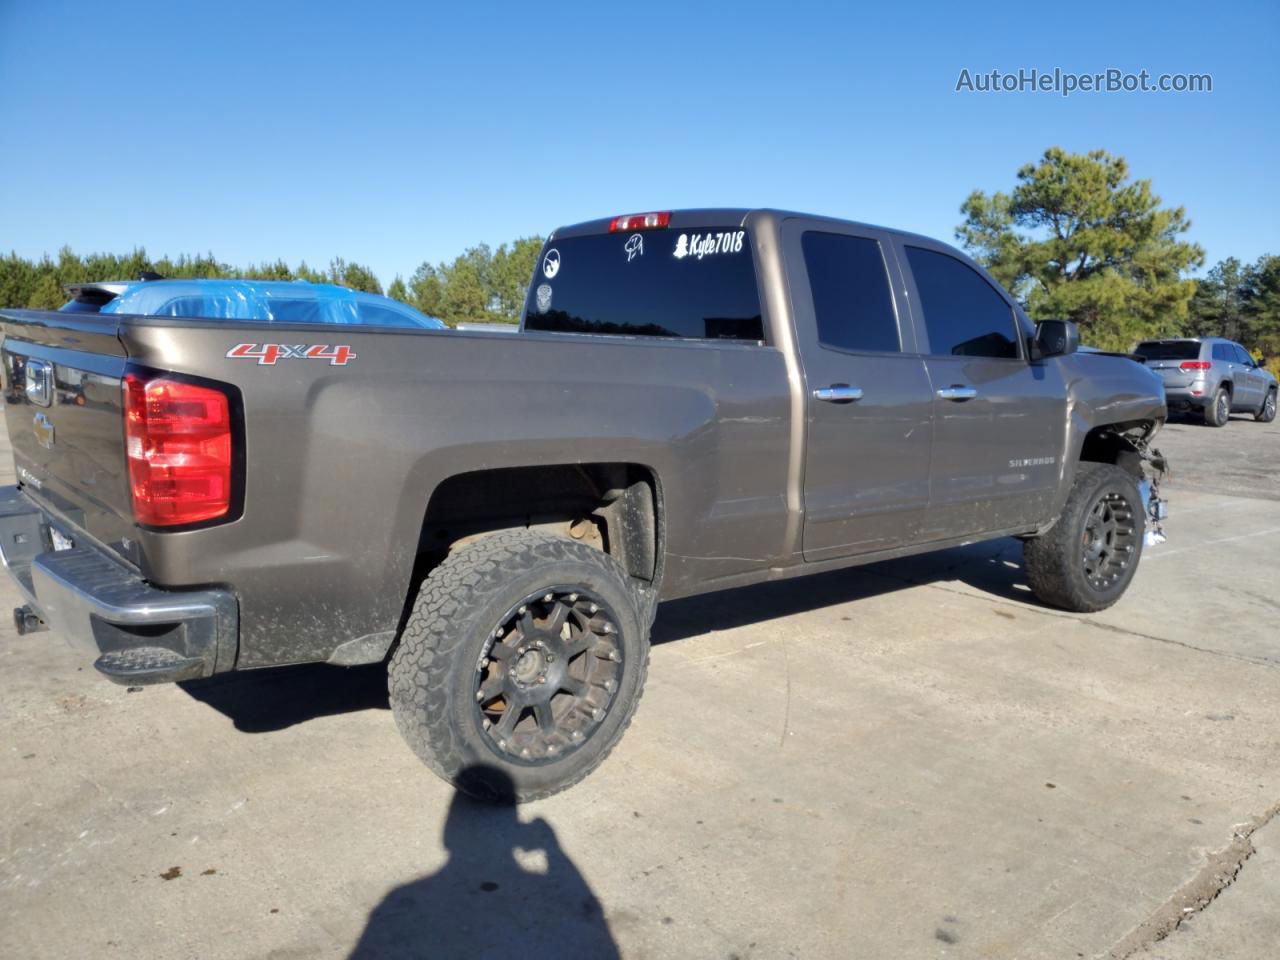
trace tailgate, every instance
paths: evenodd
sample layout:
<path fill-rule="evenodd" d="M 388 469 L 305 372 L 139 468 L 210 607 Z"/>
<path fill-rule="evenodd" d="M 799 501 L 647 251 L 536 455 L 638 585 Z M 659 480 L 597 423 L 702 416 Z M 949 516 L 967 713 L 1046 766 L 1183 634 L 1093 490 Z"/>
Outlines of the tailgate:
<path fill-rule="evenodd" d="M 1176 360 L 1148 360 L 1145 364 L 1148 368 L 1159 374 L 1164 381 L 1166 387 L 1182 387 L 1189 386 L 1198 376 L 1202 377 L 1205 371 L 1190 371 L 1182 370 L 1180 365 L 1182 361 Z"/>
<path fill-rule="evenodd" d="M 19 482 L 26 492 L 48 510 L 72 541 L 87 535 L 131 562 L 137 562 L 123 423 L 121 383 L 127 358 L 117 334 L 117 318 L 102 315 L 35 311 L 3 311 L 0 320 L 4 336 L 0 371 L 3 375 L 6 423 Z"/>

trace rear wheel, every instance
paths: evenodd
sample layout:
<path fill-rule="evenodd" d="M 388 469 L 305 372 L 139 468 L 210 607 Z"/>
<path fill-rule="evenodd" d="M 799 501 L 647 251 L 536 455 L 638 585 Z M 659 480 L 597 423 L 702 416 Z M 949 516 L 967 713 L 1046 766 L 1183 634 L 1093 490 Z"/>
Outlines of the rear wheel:
<path fill-rule="evenodd" d="M 603 761 L 631 721 L 643 687 L 648 659 L 648 624 L 628 575 L 611 557 L 593 548 L 554 536 L 519 530 L 491 535 L 455 551 L 424 580 L 390 667 L 391 704 L 398 727 L 411 748 L 435 772 L 472 796 L 503 802 L 521 802 L 555 794 L 582 779 Z"/>
<path fill-rule="evenodd" d="M 1268 393 L 1261 408 L 1255 415 L 1255 419 L 1260 422 L 1269 423 L 1275 419 L 1277 411 L 1277 390 L 1273 388 Z"/>
<path fill-rule="evenodd" d="M 1024 542 L 1024 560 L 1030 584 L 1037 597 L 1047 604 L 1076 612 L 1092 612 L 1108 608 L 1120 598 L 1133 578 L 1140 559 L 1145 531 L 1145 513 L 1134 477 L 1116 465 L 1085 462 L 1079 463 L 1071 492 L 1058 522 L 1044 535 Z"/>
<path fill-rule="evenodd" d="M 1210 403 L 1205 407 L 1204 414 L 1205 423 L 1210 426 L 1221 427 L 1227 423 L 1230 413 L 1230 396 L 1227 390 L 1220 387 L 1215 393 Z"/>

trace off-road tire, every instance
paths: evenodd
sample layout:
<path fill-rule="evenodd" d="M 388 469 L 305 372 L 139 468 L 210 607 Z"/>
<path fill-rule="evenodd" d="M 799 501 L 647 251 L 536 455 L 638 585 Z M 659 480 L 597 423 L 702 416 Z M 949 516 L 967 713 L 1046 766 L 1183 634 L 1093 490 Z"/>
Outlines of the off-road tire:
<path fill-rule="evenodd" d="M 428 768 L 472 797 L 501 803 L 524 802 L 550 796 L 582 780 L 604 761 L 631 721 L 643 690 L 649 655 L 649 613 L 631 579 L 615 560 L 599 550 L 557 536 L 515 529 L 494 534 L 457 549 L 424 579 L 389 666 L 389 690 L 393 716 L 404 739 Z M 581 746 L 562 758 L 531 766 L 501 753 L 489 740 L 476 717 L 475 684 L 477 668 L 503 615 L 522 599 L 552 586 L 578 588 L 601 599 L 613 614 L 624 666 L 607 713 Z"/>
<path fill-rule="evenodd" d="M 1083 462 L 1077 465 L 1072 488 L 1059 519 L 1050 530 L 1041 536 L 1024 541 L 1024 564 L 1033 593 L 1044 603 L 1074 612 L 1095 612 L 1113 605 L 1126 590 L 1139 564 L 1145 531 L 1145 511 L 1135 478 L 1122 468 L 1109 464 Z M 1119 494 L 1129 506 L 1135 525 L 1133 549 L 1127 567 L 1117 582 L 1104 589 L 1096 588 L 1085 574 L 1084 561 L 1086 526 L 1090 513 L 1099 500 L 1111 493 Z"/>
<path fill-rule="evenodd" d="M 1203 409 L 1204 421 L 1208 426 L 1221 427 L 1227 423 L 1230 417 L 1230 393 L 1220 386 L 1215 392 L 1210 403 Z"/>
<path fill-rule="evenodd" d="M 1255 414 L 1255 420 L 1265 423 L 1269 423 L 1275 420 L 1277 409 L 1277 390 L 1273 388 L 1267 394 L 1264 398 L 1263 404 Z"/>

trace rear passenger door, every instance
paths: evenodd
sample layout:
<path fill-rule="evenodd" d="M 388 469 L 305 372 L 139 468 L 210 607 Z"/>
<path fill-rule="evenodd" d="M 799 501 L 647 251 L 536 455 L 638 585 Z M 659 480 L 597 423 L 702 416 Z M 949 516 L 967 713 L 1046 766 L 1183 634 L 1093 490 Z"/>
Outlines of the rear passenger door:
<path fill-rule="evenodd" d="M 1213 399 L 1212 390 L 1216 390 L 1218 383 L 1225 383 L 1230 385 L 1233 406 L 1244 402 L 1243 395 L 1247 397 L 1248 385 L 1244 378 L 1240 376 L 1239 365 L 1233 349 L 1228 343 L 1215 341 L 1211 343 L 1211 355 L 1214 377 L 1210 380 L 1208 397 L 1211 403 Z"/>
<path fill-rule="evenodd" d="M 1244 381 L 1247 385 L 1247 394 L 1237 395 L 1236 404 L 1252 409 L 1260 407 L 1263 397 L 1264 380 L 1253 361 L 1252 357 L 1241 345 L 1232 343 L 1230 347 L 1237 359 L 1237 368 L 1236 377 L 1237 383 Z"/>
<path fill-rule="evenodd" d="M 1231 409 L 1238 409 L 1248 404 L 1250 388 L 1247 374 L 1240 363 L 1233 344 L 1216 340 L 1211 345 L 1211 353 L 1216 379 L 1210 384 L 1224 383 L 1229 384 L 1231 397 Z"/>
<path fill-rule="evenodd" d="M 1066 414 L 1065 387 L 1056 360 L 1029 362 L 1025 345 L 1026 333 L 1009 297 L 953 249 L 919 238 L 898 240 L 899 257 L 908 276 L 911 308 L 933 393 L 934 419 L 930 506 L 925 531 L 927 539 L 943 539 L 1021 527 L 1045 519 L 1058 484 Z"/>
<path fill-rule="evenodd" d="M 804 480 L 803 556 L 807 562 L 873 552 L 916 541 L 928 509 L 932 403 L 931 388 L 902 297 L 901 276 L 889 236 L 871 229 L 797 218 L 784 222 L 782 236 L 804 380 L 807 411 Z"/>

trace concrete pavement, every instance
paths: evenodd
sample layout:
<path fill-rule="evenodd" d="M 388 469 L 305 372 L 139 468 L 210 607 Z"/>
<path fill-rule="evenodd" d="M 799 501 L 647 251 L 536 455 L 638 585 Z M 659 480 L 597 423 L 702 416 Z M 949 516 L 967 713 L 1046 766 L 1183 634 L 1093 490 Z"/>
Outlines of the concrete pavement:
<path fill-rule="evenodd" d="M 0 957 L 421 957 L 1018 958 L 1056 957 L 1271 958 L 1280 939 L 1276 812 L 1280 791 L 1280 613 L 1274 586 L 1280 541 L 1280 428 L 1236 419 L 1220 432 L 1190 425 L 1171 428 L 1160 443 L 1193 482 L 1171 486 L 1170 541 L 1147 555 L 1129 594 L 1111 611 L 1083 617 L 1039 607 L 1027 593 L 1013 540 L 674 603 L 660 611 L 648 689 L 634 726 L 600 771 L 566 794 L 511 812 L 460 801 L 415 760 L 396 735 L 378 668 L 298 667 L 130 692 L 104 681 L 57 637 L 0 631 L 0 811 Z M 1233 432 L 1255 471 L 1218 494 L 1204 446 L 1230 443 Z M 16 592 L 1 583 L 0 603 L 17 603 Z"/>

